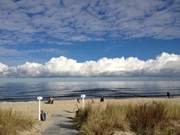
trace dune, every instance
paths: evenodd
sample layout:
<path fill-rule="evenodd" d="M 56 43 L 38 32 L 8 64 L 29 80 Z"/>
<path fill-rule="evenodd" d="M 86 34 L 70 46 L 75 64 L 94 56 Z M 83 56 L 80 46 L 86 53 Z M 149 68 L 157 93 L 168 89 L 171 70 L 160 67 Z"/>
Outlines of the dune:
<path fill-rule="evenodd" d="M 55 100 L 54 104 L 45 104 L 42 100 L 41 104 L 42 110 L 47 113 L 47 120 L 45 121 L 41 121 L 37 122 L 37 123 L 34 128 L 29 130 L 29 131 L 22 132 L 21 135 L 43 135 L 43 134 L 48 128 L 52 126 L 55 120 L 54 116 L 60 115 L 62 116 L 64 115 L 65 117 L 67 113 L 71 114 L 67 116 L 74 117 L 75 113 L 75 112 L 77 109 L 77 105 L 81 108 L 81 104 L 77 104 L 77 103 L 76 100 Z M 14 111 L 20 112 L 25 115 L 30 116 L 37 120 L 38 121 L 38 102 L 36 101 L 30 101 L 28 102 L 0 102 L 0 108 L 3 109 L 11 109 Z M 126 104 L 132 102 L 138 103 L 143 102 L 155 100 L 167 100 L 176 101 L 180 103 L 180 98 L 178 97 L 176 98 L 171 99 L 163 98 L 136 98 L 118 99 L 105 99 L 105 101 L 103 104 L 109 103 L 118 104 Z M 85 104 L 91 103 L 93 101 L 91 100 L 85 100 Z M 100 99 L 94 99 L 95 104 L 96 103 L 100 103 L 99 100 Z M 63 132 L 66 132 L 64 128 Z M 59 120 L 62 122 L 64 122 L 60 120 L 62 119 Z"/>

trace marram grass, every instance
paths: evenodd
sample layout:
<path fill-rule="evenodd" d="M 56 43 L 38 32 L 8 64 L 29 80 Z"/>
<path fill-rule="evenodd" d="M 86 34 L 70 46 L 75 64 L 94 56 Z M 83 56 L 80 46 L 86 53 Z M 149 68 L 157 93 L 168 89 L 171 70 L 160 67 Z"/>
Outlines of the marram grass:
<path fill-rule="evenodd" d="M 170 101 L 151 101 L 139 103 L 130 103 L 121 105 L 119 104 L 107 104 L 105 107 L 101 105 L 90 105 L 92 104 L 87 105 L 85 109 L 83 110 L 79 110 L 79 111 L 76 115 L 74 122 L 75 126 L 79 129 L 81 135 L 112 135 L 116 131 L 122 131 L 133 132 L 138 135 L 180 135 L 180 104 L 177 103 L 169 100 Z"/>
<path fill-rule="evenodd" d="M 21 131 L 30 130 L 32 128 L 36 121 L 34 120 L 30 117 L 25 116 L 18 112 L 14 112 L 12 109 L 6 110 L 4 110 L 0 109 L 0 135 L 19 135 L 17 134 Z"/>

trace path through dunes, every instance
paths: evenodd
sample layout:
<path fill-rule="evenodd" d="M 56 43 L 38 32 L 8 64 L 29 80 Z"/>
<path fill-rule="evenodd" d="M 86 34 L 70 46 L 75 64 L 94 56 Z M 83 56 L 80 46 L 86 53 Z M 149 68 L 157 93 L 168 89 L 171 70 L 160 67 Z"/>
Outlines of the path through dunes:
<path fill-rule="evenodd" d="M 78 131 L 77 130 L 73 128 L 73 122 L 74 112 L 72 112 L 68 110 L 60 110 L 56 115 L 55 113 L 52 117 L 53 122 L 54 121 L 49 127 L 49 128 L 45 130 L 42 134 L 43 135 L 77 135 L 78 133 Z"/>

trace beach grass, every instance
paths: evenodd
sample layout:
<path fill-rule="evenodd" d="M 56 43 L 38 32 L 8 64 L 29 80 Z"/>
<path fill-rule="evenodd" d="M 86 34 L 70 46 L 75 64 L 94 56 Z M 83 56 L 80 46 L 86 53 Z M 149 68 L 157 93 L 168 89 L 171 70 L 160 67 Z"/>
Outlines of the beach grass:
<path fill-rule="evenodd" d="M 180 104 L 174 101 L 152 101 L 137 103 L 117 104 L 107 103 L 106 105 L 100 104 L 96 105 L 92 104 L 87 105 L 84 109 L 80 109 L 76 115 L 74 122 L 76 127 L 78 128 L 81 135 L 113 135 L 115 131 L 132 132 L 135 134 L 140 135 L 179 135 L 180 133 Z"/>
<path fill-rule="evenodd" d="M 0 135 L 17 135 L 22 131 L 29 130 L 33 127 L 36 122 L 33 118 L 29 117 L 24 115 L 19 112 L 16 112 L 11 109 L 3 110 L 5 109 L 0 109 Z"/>

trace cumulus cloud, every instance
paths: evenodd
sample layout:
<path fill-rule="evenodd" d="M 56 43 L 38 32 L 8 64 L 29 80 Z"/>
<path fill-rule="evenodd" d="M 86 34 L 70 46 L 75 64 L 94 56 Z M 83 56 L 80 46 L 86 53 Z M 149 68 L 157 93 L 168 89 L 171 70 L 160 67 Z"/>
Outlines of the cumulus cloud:
<path fill-rule="evenodd" d="M 180 1 L 178 0 L 106 0 L 40 0 L 36 1 L 32 0 L 0 0 L 0 44 L 7 44 L 35 42 L 66 43 L 70 43 L 76 41 L 103 40 L 107 38 L 117 38 L 119 39 L 148 37 L 164 39 L 169 39 L 180 38 L 180 14 L 179 16 Z"/>
<path fill-rule="evenodd" d="M 62 56 L 57 58 L 52 58 L 47 62 L 43 64 L 39 63 L 30 62 L 26 62 L 25 64 L 12 67 L 8 67 L 8 66 L 1 63 L 0 64 L 0 75 L 3 76 L 7 76 L 30 77 L 45 77 L 76 76 L 180 76 L 180 55 L 173 54 L 169 54 L 165 52 L 158 56 L 154 59 L 150 59 L 145 61 L 139 59 L 135 57 L 123 58 L 125 57 L 117 58 L 102 58 L 96 61 L 87 61 L 80 63 L 73 59 L 69 59 L 65 57 Z"/>
<path fill-rule="evenodd" d="M 4 76 L 7 75 L 8 71 L 8 66 L 2 63 L 0 63 L 0 76 Z"/>

